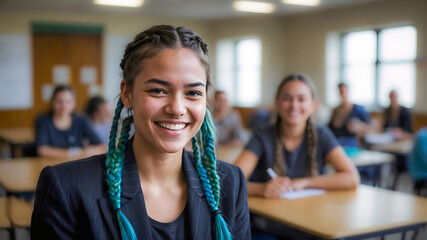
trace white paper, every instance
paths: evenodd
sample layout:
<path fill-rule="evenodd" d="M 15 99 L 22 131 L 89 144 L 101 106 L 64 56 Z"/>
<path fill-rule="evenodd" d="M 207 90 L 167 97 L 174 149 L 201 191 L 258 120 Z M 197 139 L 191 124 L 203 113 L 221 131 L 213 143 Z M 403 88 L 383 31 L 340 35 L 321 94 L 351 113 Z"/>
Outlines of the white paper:
<path fill-rule="evenodd" d="M 321 189 L 302 189 L 304 190 L 290 191 L 286 192 L 281 194 L 281 198 L 292 199 L 303 198 L 313 196 L 321 195 L 326 193 L 326 191 Z"/>
<path fill-rule="evenodd" d="M 53 86 L 50 84 L 43 84 L 42 87 L 41 91 L 42 93 L 42 98 L 43 102 L 48 103 L 50 102 L 51 97 L 53 93 Z"/>
<path fill-rule="evenodd" d="M 384 144 L 393 142 L 395 140 L 393 134 L 389 133 L 378 134 L 372 133 L 367 133 L 365 136 L 365 141 L 370 144 Z"/>
<path fill-rule="evenodd" d="M 53 78 L 53 83 L 57 85 L 64 84 L 66 85 L 69 84 L 70 80 L 70 67 L 67 65 L 55 65 L 57 66 L 53 66 L 52 70 Z"/>
<path fill-rule="evenodd" d="M 83 84 L 95 84 L 97 79 L 97 75 L 96 68 L 91 66 L 80 67 L 80 82 Z"/>

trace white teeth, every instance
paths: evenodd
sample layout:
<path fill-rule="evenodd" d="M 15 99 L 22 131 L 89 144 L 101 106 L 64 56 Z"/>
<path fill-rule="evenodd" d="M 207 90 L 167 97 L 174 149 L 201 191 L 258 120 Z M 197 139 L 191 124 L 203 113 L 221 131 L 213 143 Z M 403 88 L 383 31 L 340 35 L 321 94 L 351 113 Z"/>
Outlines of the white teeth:
<path fill-rule="evenodd" d="M 160 126 L 167 129 L 174 130 L 181 130 L 187 125 L 185 124 L 175 124 L 163 123 L 159 123 Z"/>

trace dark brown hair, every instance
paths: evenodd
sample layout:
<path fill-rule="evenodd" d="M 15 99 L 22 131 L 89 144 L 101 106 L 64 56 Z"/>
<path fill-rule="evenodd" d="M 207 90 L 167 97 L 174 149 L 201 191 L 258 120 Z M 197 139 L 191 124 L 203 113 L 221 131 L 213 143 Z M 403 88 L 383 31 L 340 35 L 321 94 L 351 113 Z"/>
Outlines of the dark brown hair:
<path fill-rule="evenodd" d="M 120 64 L 122 71 L 122 76 L 126 81 L 127 86 L 131 89 L 133 88 L 134 80 L 135 78 L 144 66 L 140 63 L 146 59 L 155 57 L 160 52 L 165 49 L 174 49 L 185 48 L 194 52 L 199 58 L 206 72 L 206 87 L 208 107 L 210 107 L 212 103 L 211 95 L 212 87 L 208 57 L 208 50 L 207 45 L 200 36 L 191 30 L 185 27 L 174 27 L 167 25 L 158 25 L 138 34 L 131 43 L 128 44 Z"/>
<path fill-rule="evenodd" d="M 310 116 L 307 120 L 306 125 L 305 133 L 304 133 L 307 137 L 308 144 L 307 145 L 307 152 L 310 162 L 308 171 L 310 176 L 318 176 L 318 168 L 316 159 L 317 143 L 317 131 L 315 127 L 312 123 Z M 281 117 L 277 114 L 277 120 L 275 124 L 275 157 L 274 162 L 273 169 L 281 175 L 286 177 L 286 166 L 283 151 L 282 135 L 281 122 Z M 316 95 L 314 86 L 310 79 L 305 76 L 301 74 L 291 74 L 284 78 L 280 84 L 277 90 L 276 95 L 276 100 L 278 99 L 281 91 L 284 85 L 290 82 L 295 81 L 300 81 L 307 85 L 310 90 L 312 94 L 312 98 L 316 100 Z"/>

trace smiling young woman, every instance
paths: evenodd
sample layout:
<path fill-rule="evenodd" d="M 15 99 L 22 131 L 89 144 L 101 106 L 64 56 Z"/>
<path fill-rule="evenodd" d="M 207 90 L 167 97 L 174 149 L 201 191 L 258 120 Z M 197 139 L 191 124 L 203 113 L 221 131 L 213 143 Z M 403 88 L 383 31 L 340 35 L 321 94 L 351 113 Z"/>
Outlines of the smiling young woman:
<path fill-rule="evenodd" d="M 284 78 L 277 89 L 275 103 L 278 118 L 274 124 L 255 131 L 251 139 L 235 163 L 242 169 L 248 180 L 248 194 L 271 198 L 278 198 L 283 192 L 308 188 L 335 189 L 347 189 L 356 188 L 359 182 L 359 177 L 356 169 L 328 128 L 312 124 L 310 117 L 315 108 L 315 91 L 314 86 L 308 78 L 301 74 L 293 74 Z M 274 169 L 281 177 L 273 179 L 266 173 L 268 168 Z M 323 175 L 327 163 L 333 167 L 336 173 L 329 175 Z"/>
<path fill-rule="evenodd" d="M 71 239 L 120 239 L 250 239 L 249 215 L 245 179 L 239 168 L 220 161 L 216 161 L 214 148 L 215 136 L 210 112 L 207 108 L 207 98 L 212 87 L 207 58 L 207 46 L 200 37 L 187 28 L 162 25 L 153 27 L 137 35 L 127 47 L 120 65 L 123 71 L 123 79 L 121 83 L 121 96 L 118 102 L 112 126 L 108 153 L 79 161 L 46 168 L 41 174 L 37 188 L 31 231 L 32 237 L 36 239 L 62 238 Z M 192 140 L 193 154 L 184 150 L 184 145 Z M 129 139 L 130 123 L 134 123 L 135 136 Z"/>

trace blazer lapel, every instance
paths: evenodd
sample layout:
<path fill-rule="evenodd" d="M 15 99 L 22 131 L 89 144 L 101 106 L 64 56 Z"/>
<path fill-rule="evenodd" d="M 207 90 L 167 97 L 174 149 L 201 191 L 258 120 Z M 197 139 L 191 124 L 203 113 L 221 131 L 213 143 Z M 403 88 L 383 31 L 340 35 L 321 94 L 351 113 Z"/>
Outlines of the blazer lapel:
<path fill-rule="evenodd" d="M 150 223 L 143 198 L 143 194 L 141 189 L 139 176 L 136 163 L 133 152 L 132 145 L 132 139 L 127 143 L 122 172 L 122 191 L 121 195 L 122 211 L 133 227 L 138 239 L 151 240 L 152 236 L 150 230 Z M 115 225 L 114 229 L 119 231 L 116 216 L 113 216 L 113 211 L 109 200 L 107 194 L 106 194 L 103 199 L 100 199 L 99 203 L 104 216 L 109 224 L 111 225 L 111 219 L 114 219 Z M 112 226 L 107 226 L 111 228 Z"/>
<path fill-rule="evenodd" d="M 188 152 L 184 150 L 183 157 L 183 166 L 186 177 L 187 178 L 188 198 L 187 204 L 188 208 L 188 215 L 190 218 L 191 239 L 211 239 L 212 216 L 208 205 L 205 199 L 202 187 L 198 176 L 197 171 L 193 162 L 193 156 Z"/>

